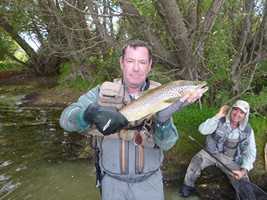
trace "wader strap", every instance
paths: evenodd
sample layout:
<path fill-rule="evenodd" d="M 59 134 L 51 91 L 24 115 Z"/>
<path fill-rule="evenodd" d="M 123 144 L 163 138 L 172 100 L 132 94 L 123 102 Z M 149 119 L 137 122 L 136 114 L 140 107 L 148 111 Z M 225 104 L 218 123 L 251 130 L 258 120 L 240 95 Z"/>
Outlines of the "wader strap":
<path fill-rule="evenodd" d="M 142 172 L 143 166 L 143 146 L 139 145 L 139 160 L 138 164 L 139 172 Z"/>
<path fill-rule="evenodd" d="M 100 192 L 100 195 L 102 195 L 102 184 L 101 182 L 105 174 L 104 172 L 102 175 L 99 163 L 99 153 L 100 151 L 97 145 L 97 139 L 91 135 L 90 136 L 90 146 L 92 150 L 93 148 L 94 152 L 94 164 L 96 179 L 96 188 L 98 188 Z M 93 138 L 94 140 L 94 145 L 93 142 Z"/>
<path fill-rule="evenodd" d="M 151 172 L 150 173 L 143 176 L 131 178 L 123 177 L 110 174 L 106 173 L 104 174 L 107 175 L 115 179 L 123 182 L 132 183 L 137 183 L 142 182 L 150 177 L 155 173 L 159 170 L 158 169 L 156 170 L 155 170 Z"/>
<path fill-rule="evenodd" d="M 122 139 L 121 144 L 121 168 L 122 172 L 125 172 L 126 171 L 125 164 L 125 141 L 126 140 Z"/>

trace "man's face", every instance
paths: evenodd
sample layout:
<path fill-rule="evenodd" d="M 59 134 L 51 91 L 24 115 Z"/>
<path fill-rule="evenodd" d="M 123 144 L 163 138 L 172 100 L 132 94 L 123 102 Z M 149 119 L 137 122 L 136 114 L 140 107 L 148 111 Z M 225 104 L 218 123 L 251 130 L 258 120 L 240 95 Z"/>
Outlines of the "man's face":
<path fill-rule="evenodd" d="M 232 121 L 236 123 L 238 123 L 243 120 L 246 114 L 245 112 L 238 108 L 234 107 L 231 112 L 231 121 Z"/>
<path fill-rule="evenodd" d="M 125 53 L 124 60 L 121 56 L 120 61 L 120 66 L 123 73 L 123 76 L 125 84 L 130 88 L 140 88 L 144 83 L 147 76 L 150 71 L 152 63 L 152 60 L 149 60 L 149 55 L 148 50 L 144 47 L 136 47 L 135 49 L 131 47 L 127 47 Z"/>

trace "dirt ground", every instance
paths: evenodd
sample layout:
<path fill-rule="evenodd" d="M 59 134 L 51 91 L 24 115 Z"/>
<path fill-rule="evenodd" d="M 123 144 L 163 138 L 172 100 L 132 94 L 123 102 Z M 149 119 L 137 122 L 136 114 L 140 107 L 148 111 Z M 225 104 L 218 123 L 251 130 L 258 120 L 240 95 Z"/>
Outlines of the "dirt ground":
<path fill-rule="evenodd" d="M 60 107 L 64 108 L 69 104 L 76 101 L 85 91 L 79 91 L 76 89 L 65 89 L 57 87 L 60 82 L 59 76 L 56 75 L 47 77 L 37 76 L 32 75 L 13 72 L 0 72 L 0 86 L 10 86 L 23 85 L 34 86 L 41 89 L 37 92 L 35 91 L 25 96 L 26 100 L 24 106 L 28 104 L 31 106 L 45 107 L 50 106 Z M 205 171 L 199 180 L 198 185 L 196 192 L 198 196 L 202 199 L 226 199 L 228 200 L 235 199 L 235 193 L 228 180 L 225 178 L 222 180 L 223 174 L 217 169 L 211 169 L 205 170 Z M 267 187 L 266 175 L 253 177 L 253 182 L 260 187 L 266 189 Z M 173 182 L 178 179 L 182 179 L 183 174 L 180 174 L 175 177 L 164 177 L 165 181 Z M 186 170 L 186 166 L 175 166 L 177 167 L 184 168 L 184 172 Z M 227 184 L 222 184 L 222 181 L 226 183 Z"/>
<path fill-rule="evenodd" d="M 69 104 L 73 102 L 77 101 L 78 97 L 86 91 L 79 91 L 76 89 L 64 89 L 57 87 L 60 82 L 59 76 L 57 75 L 42 77 L 44 76 L 36 76 L 29 74 L 24 73 L 8 72 L 0 72 L 0 86 L 8 86 L 13 85 L 11 86 L 22 85 L 33 86 L 36 88 L 40 88 L 40 91 L 37 92 L 35 91 L 26 95 L 25 100 L 28 102 L 21 106 L 27 106 L 26 104 L 31 104 L 31 106 L 53 106 L 64 107 Z"/>

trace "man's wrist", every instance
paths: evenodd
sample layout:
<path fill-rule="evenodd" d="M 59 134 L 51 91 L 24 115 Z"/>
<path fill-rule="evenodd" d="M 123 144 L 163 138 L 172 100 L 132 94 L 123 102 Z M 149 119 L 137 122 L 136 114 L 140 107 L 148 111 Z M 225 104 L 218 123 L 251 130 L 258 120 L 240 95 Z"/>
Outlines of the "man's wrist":
<path fill-rule="evenodd" d="M 164 127 L 170 123 L 171 118 L 168 119 L 164 122 L 161 121 L 157 119 L 156 124 L 156 125 L 160 127 Z"/>
<path fill-rule="evenodd" d="M 98 104 L 92 103 L 94 104 L 90 104 L 87 108 L 84 113 L 84 120 L 91 124 L 95 123 L 94 122 L 94 116 L 98 110 L 100 106 Z"/>
<path fill-rule="evenodd" d="M 216 119 L 218 119 L 218 120 L 223 117 L 222 115 L 218 114 L 215 115 Z"/>
<path fill-rule="evenodd" d="M 241 168 L 240 172 L 241 171 L 242 171 L 246 173 L 248 172 L 248 170 L 244 168 Z"/>

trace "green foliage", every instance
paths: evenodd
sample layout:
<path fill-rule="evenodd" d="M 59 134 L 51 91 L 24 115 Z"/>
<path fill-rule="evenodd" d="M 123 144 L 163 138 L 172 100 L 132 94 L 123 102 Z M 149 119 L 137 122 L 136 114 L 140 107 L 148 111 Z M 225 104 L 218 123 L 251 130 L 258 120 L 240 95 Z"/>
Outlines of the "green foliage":
<path fill-rule="evenodd" d="M 248 92 L 243 95 L 242 94 L 242 99 L 244 99 L 250 103 L 251 110 L 253 110 L 252 116 L 257 115 L 259 116 L 266 115 L 266 111 L 264 111 L 264 108 L 267 108 L 267 100 L 266 102 L 267 96 L 267 87 L 265 87 L 263 86 L 262 90 L 257 94 L 256 94 L 252 91 Z"/>
<path fill-rule="evenodd" d="M 266 116 L 255 116 L 250 119 L 249 122 L 253 129 L 254 130 L 255 138 L 257 146 L 257 155 L 264 155 L 264 148 L 267 141 L 266 142 L 267 134 L 267 120 Z"/>
<path fill-rule="evenodd" d="M 194 144 L 194 142 L 190 140 L 188 136 L 190 135 L 194 137 L 197 141 L 204 145 L 205 143 L 205 139 L 206 137 L 199 133 L 198 128 L 201 123 L 215 115 L 217 111 L 217 109 L 216 108 L 204 105 L 203 105 L 201 110 L 198 105 L 194 104 L 189 106 L 188 106 L 183 109 L 175 114 L 173 117 L 174 125 L 175 123 L 179 136 L 179 138 L 175 145 L 171 150 L 172 151 L 172 152 L 165 155 L 168 160 L 168 156 L 172 156 L 173 152 L 177 152 L 179 152 L 175 154 L 175 159 L 179 160 L 179 164 L 183 163 L 184 164 L 188 165 L 192 157 L 200 150 L 198 146 Z"/>
<path fill-rule="evenodd" d="M 7 57 L 6 52 L 7 51 L 10 53 L 13 54 L 19 50 L 19 46 L 17 44 L 10 36 L 6 36 L 3 32 L 0 32 L 0 49 L 4 49 L 6 50 L 6 51 L 0 50 L 0 59 L 1 61 L 6 60 L 10 60 L 8 56 Z"/>
<path fill-rule="evenodd" d="M 157 65 L 153 65 L 152 67 L 152 71 L 149 76 L 149 79 L 156 81 L 162 84 L 169 82 L 171 80 L 167 80 L 167 78 L 166 74 L 168 74 L 168 73 L 164 67 L 162 66 Z"/>
<path fill-rule="evenodd" d="M 29 59 L 28 55 L 23 51 L 21 50 L 17 50 L 14 54 L 16 58 L 17 58 L 21 61 L 26 63 Z"/>
<path fill-rule="evenodd" d="M 153 0 L 139 1 L 141 0 L 133 0 L 132 2 L 135 6 L 137 10 L 138 10 L 141 15 L 148 16 L 152 16 L 155 11 L 153 4 Z M 151 12 L 146 12 L 149 10 Z"/>
<path fill-rule="evenodd" d="M 63 63 L 60 67 L 61 78 L 60 79 L 62 84 L 60 85 L 64 85 L 69 87 L 80 88 L 86 88 L 90 87 L 91 88 L 103 82 L 108 80 L 110 81 L 120 76 L 121 72 L 120 73 L 119 60 L 119 53 L 111 50 L 109 55 L 106 60 L 92 56 L 85 59 L 83 63 L 88 63 L 91 68 L 90 73 L 90 78 L 91 78 L 93 82 L 89 82 L 84 80 L 80 77 L 79 76 L 75 77 L 75 80 L 71 80 L 70 82 L 64 83 L 66 79 L 74 73 L 72 67 L 72 63 Z"/>
<path fill-rule="evenodd" d="M 17 63 L 18 62 L 6 61 L 4 62 L 0 61 L 0 72 L 3 71 L 20 71 L 24 68 L 23 67 L 22 65 Z"/>
<path fill-rule="evenodd" d="M 228 99 L 231 99 L 229 87 L 228 86 L 224 88 L 221 86 L 218 88 L 214 87 L 213 90 L 215 91 L 214 96 L 215 94 L 214 99 L 213 99 L 212 97 L 211 101 L 213 100 L 213 101 L 214 102 L 210 102 L 212 106 L 213 105 L 217 105 L 219 106 L 230 100 Z"/>
<path fill-rule="evenodd" d="M 209 92 L 209 103 L 212 105 L 220 105 L 228 101 L 233 98 L 231 91 L 233 84 L 231 81 L 231 71 L 230 67 L 234 61 L 236 53 L 240 47 L 239 47 L 243 33 L 241 31 L 244 24 L 244 20 L 246 16 L 239 11 L 241 6 L 243 5 L 243 1 L 226 1 L 224 7 L 220 16 L 217 20 L 213 28 L 205 49 L 205 57 L 206 61 L 205 66 L 212 72 L 212 76 L 207 80 L 210 87 Z M 249 101 L 254 110 L 254 114 L 259 114 L 260 110 L 266 106 L 266 97 L 263 85 L 266 85 L 266 67 L 267 63 L 265 62 L 259 64 L 257 73 L 253 74 L 253 81 L 251 85 L 251 89 L 238 98 Z M 238 80 L 242 84 L 244 89 L 250 84 L 250 74 L 246 74 L 245 69 L 240 72 L 235 71 L 235 73 L 243 73 Z M 258 15 L 254 15 L 254 20 L 260 22 Z M 253 29 L 257 30 L 259 23 L 255 23 Z"/>
<path fill-rule="evenodd" d="M 84 89 L 89 87 L 90 85 L 90 83 L 84 80 L 80 77 L 75 77 L 75 79 L 71 81 L 67 82 L 64 81 L 72 72 L 71 64 L 69 63 L 63 63 L 60 67 L 60 72 L 61 74 L 60 79 L 61 87 L 67 87 L 71 88 Z"/>
<path fill-rule="evenodd" d="M 261 134 L 259 133 L 264 133 L 264 131 L 267 135 L 266 131 L 267 129 L 267 120 L 266 116 L 254 116 L 254 117 L 252 116 L 249 121 L 249 122 L 253 128 L 254 131 L 256 136 L 259 135 Z M 266 142 L 265 140 L 264 142 Z"/>
<path fill-rule="evenodd" d="M 230 99 L 230 93 L 231 83 L 229 78 L 230 76 L 230 68 L 232 60 L 232 50 L 231 48 L 232 44 L 232 40 L 229 28 L 228 22 L 221 16 L 218 23 L 215 24 L 212 30 L 212 34 L 211 34 L 207 43 L 207 48 L 205 48 L 205 56 L 207 61 L 205 66 L 212 72 L 212 76 L 207 80 L 209 87 L 210 101 L 208 102 L 212 105 L 220 105 Z"/>
<path fill-rule="evenodd" d="M 9 57 L 7 56 L 6 52 L 7 52 L 14 55 L 16 58 L 22 61 L 26 62 L 28 59 L 23 51 L 20 50 L 18 44 L 13 40 L 12 40 L 10 36 L 7 36 L 1 32 L 0 33 L 0 56 L 0 71 L 20 71 L 24 68 L 21 63 L 16 62 Z"/>
<path fill-rule="evenodd" d="M 198 130 L 198 126 L 204 121 L 208 118 L 212 117 L 217 112 L 217 108 L 209 107 L 211 106 L 202 105 L 202 108 L 199 107 L 199 105 L 195 104 L 188 106 L 183 109 L 175 114 L 173 117 L 174 122 L 175 124 L 178 128 L 178 130 L 188 130 L 185 132 L 189 132 L 193 131 L 194 132 Z"/>
<path fill-rule="evenodd" d="M 87 81 L 86 81 L 80 77 L 77 77 L 74 81 L 68 82 L 66 85 L 67 87 L 72 88 L 82 89 L 89 88 L 91 85 L 91 83 Z"/>
<path fill-rule="evenodd" d="M 0 4 L 1 14 L 21 37 L 26 35 L 41 41 L 45 54 L 58 56 L 60 60 L 74 60 L 81 63 L 81 71 L 83 63 L 92 65 L 88 73 L 93 83 L 88 85 L 95 84 L 121 76 L 119 61 L 120 54 L 117 50 L 118 44 L 122 44 L 129 38 L 142 39 L 151 44 L 153 53 L 155 63 L 162 66 L 153 66 L 153 72 L 150 77 L 154 80 L 164 83 L 170 78 L 167 69 L 173 68 L 166 61 L 162 52 L 171 55 L 181 55 L 183 47 L 179 45 L 175 31 L 164 13 L 165 8 L 153 0 L 144 1 L 134 0 L 128 2 L 136 9 L 137 14 L 129 14 L 126 7 L 122 6 L 122 1 L 96 1 L 99 9 L 98 20 L 92 20 L 90 13 L 75 13 L 81 8 L 75 7 L 79 4 L 73 4 L 73 8 L 59 1 L 52 1 L 46 5 L 47 9 L 55 8 L 54 12 L 47 12 L 43 10 L 44 2 L 23 0 L 15 1 L 2 0 Z M 208 39 L 204 46 L 203 65 L 211 74 L 210 78 L 205 78 L 210 88 L 204 99 L 211 106 L 219 106 L 233 98 L 230 93 L 232 87 L 230 67 L 236 57 L 244 33 L 243 29 L 245 25 L 244 1 L 237 0 L 235 1 L 226 1 L 221 9 L 210 34 L 207 31 Z M 200 40 L 199 36 L 206 30 L 203 22 L 207 18 L 210 7 L 214 1 L 207 0 L 198 2 L 176 1 L 181 13 L 179 17 L 185 24 L 185 33 L 188 37 L 189 49 L 196 53 L 194 49 Z M 261 63 L 259 71 L 256 71 L 251 90 L 242 96 L 251 102 L 254 109 L 259 112 L 265 105 L 264 101 L 266 90 L 262 85 L 266 85 L 266 63 Z M 251 19 L 252 33 L 249 37 L 252 43 L 255 39 L 253 34 L 259 31 L 259 26 L 263 17 L 262 12 L 264 7 L 261 1 L 259 1 Z M 0 28 L 0 47 L 7 49 L 13 54 L 18 49 L 15 43 L 9 40 L 4 30 Z M 66 83 L 72 87 L 86 87 L 87 83 L 77 76 L 73 83 Z M 62 81 L 71 74 L 75 74 L 70 64 L 69 68 L 62 66 Z M 179 70 L 184 67 L 179 57 L 174 63 L 177 63 L 177 69 L 173 74 L 177 77 L 181 74 Z M 245 83 L 249 82 L 249 76 L 242 73 L 242 80 L 238 80 L 246 87 Z M 154 39 L 160 42 L 162 51 L 159 51 Z M 0 50 L 0 60 L 7 59 L 5 55 Z M 199 67 L 197 72 L 201 76 L 205 74 L 200 71 L 203 67 Z M 85 0 L 80 5 L 89 6 Z M 101 23 L 103 32 L 97 29 Z M 115 45 L 109 44 L 111 40 L 115 41 Z M 22 56 L 21 60 L 25 61 L 27 58 Z M 108 30 L 106 38 L 104 30 Z M 4 68 L 10 68 L 7 63 Z M 72 53 L 73 49 L 78 54 Z M 42 51 L 36 53 L 41 55 Z M 240 71 L 236 71 L 237 76 Z M 99 25 L 94 24 L 98 21 Z M 82 23 L 81 27 L 78 22 Z M 171 8 L 168 12 L 172 12 Z"/>
<path fill-rule="evenodd" d="M 10 1 L 6 0 L 1 0 L 0 6 L 1 10 L 1 14 L 3 15 L 12 26 L 12 27 L 17 33 L 28 32 L 28 33 L 34 30 L 34 25 L 32 22 L 31 15 L 33 15 L 32 11 L 25 9 L 26 7 L 30 5 L 33 6 L 32 3 L 27 0 L 23 0 L 10 3 Z M 35 13 L 35 17 L 39 17 L 36 15 Z"/>
<path fill-rule="evenodd" d="M 120 73 L 119 58 L 119 53 L 111 50 L 110 53 L 110 54 L 106 59 L 94 57 L 90 57 L 86 59 L 85 60 L 86 63 L 90 63 L 94 68 L 95 73 L 98 74 L 97 80 L 98 82 L 102 82 L 108 80 L 112 80 L 117 77 L 120 76 L 121 72 Z"/>
<path fill-rule="evenodd" d="M 62 63 L 60 67 L 61 79 L 62 80 L 64 80 L 66 77 L 67 76 L 70 74 L 71 74 L 72 70 L 71 69 L 71 64 L 69 63 L 64 62 L 66 63 Z"/>

